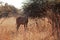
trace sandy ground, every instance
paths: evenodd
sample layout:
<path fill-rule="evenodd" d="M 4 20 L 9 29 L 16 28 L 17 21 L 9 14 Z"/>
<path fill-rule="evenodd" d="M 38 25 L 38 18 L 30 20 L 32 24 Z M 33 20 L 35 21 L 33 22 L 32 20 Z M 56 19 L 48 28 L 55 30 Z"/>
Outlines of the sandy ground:
<path fill-rule="evenodd" d="M 2 22 L 2 24 L 0 24 L 0 40 L 54 40 L 57 39 L 56 35 L 55 35 L 55 39 L 53 35 L 51 35 L 52 34 L 52 28 L 50 23 L 48 23 L 48 19 L 47 18 L 44 19 L 44 18 L 40 19 L 37 20 L 38 25 L 37 26 L 35 20 L 34 19 L 29 19 L 29 22 L 28 23 L 27 31 L 24 30 L 24 26 L 22 25 L 20 27 L 18 32 L 16 31 L 16 18 L 15 17 L 6 18 L 6 19 L 3 18 L 2 19 L 0 19 L 0 23 Z M 3 20 L 5 20 L 4 22 Z M 3 21 L 3 22 L 2 21 Z M 56 34 L 56 33 L 55 34 Z"/>

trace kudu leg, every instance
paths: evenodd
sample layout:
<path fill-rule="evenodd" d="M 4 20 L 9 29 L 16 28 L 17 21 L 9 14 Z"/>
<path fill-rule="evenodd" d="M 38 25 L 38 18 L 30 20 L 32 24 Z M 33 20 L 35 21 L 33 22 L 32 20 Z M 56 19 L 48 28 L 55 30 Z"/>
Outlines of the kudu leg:
<path fill-rule="evenodd" d="M 17 32 L 20 26 L 20 24 L 17 24 L 17 28 L 16 26 L 17 30 Z"/>
<path fill-rule="evenodd" d="M 26 32 L 27 30 L 27 24 L 24 24 L 24 28 Z"/>

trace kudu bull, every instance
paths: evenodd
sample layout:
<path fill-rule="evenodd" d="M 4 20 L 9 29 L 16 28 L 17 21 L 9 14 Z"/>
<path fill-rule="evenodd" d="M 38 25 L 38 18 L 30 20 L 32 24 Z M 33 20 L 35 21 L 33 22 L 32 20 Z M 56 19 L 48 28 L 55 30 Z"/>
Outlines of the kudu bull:
<path fill-rule="evenodd" d="M 16 26 L 18 32 L 18 30 L 21 24 L 24 25 L 25 30 L 26 30 L 28 22 L 28 16 L 26 15 L 23 17 L 18 17 L 16 20 L 17 28 Z"/>

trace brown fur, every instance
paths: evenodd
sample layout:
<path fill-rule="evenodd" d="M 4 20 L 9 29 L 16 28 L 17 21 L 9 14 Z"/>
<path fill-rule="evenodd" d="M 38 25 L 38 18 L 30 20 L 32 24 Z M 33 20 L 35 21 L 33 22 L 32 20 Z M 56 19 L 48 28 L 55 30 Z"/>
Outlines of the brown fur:
<path fill-rule="evenodd" d="M 21 24 L 24 25 L 25 30 L 26 29 L 28 22 L 28 18 L 26 17 L 18 17 L 16 20 L 17 28 L 17 32 Z"/>

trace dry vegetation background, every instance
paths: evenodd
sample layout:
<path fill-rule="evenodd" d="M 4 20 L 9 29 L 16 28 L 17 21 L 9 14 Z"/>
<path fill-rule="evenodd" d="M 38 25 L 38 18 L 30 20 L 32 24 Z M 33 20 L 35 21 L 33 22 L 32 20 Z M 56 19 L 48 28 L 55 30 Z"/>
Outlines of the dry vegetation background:
<path fill-rule="evenodd" d="M 19 28 L 18 32 L 16 31 L 16 18 L 19 16 L 20 16 L 21 13 L 22 13 L 21 10 L 16 9 L 14 6 L 11 5 L 9 5 L 6 3 L 4 6 L 3 5 L 0 6 L 0 40 L 58 40 L 58 37 L 57 37 L 57 30 L 52 31 L 52 28 L 53 27 L 52 24 L 53 23 L 52 20 L 48 17 L 51 16 L 51 11 L 47 10 L 47 12 L 48 14 L 46 15 L 45 16 L 47 16 L 47 17 L 42 17 L 42 18 L 35 18 L 35 19 L 28 18 L 28 27 L 27 27 L 27 31 L 24 30 L 24 26 L 22 25 Z M 32 8 L 31 7 L 28 7 L 27 9 L 31 8 L 32 11 L 34 11 L 36 9 L 34 8 L 34 10 L 32 10 Z M 60 38 L 60 28 L 58 30 L 59 31 L 59 38 Z M 38 8 L 39 9 L 38 12 L 40 12 L 41 9 Z M 59 20 L 60 20 L 60 14 L 58 18 L 59 18 Z M 43 13 L 43 10 L 41 11 Z M 44 16 L 43 14 L 40 14 Z M 56 18 L 53 16 L 53 18 Z M 32 6 L 34 6 L 34 4 Z M 49 8 L 46 8 L 49 9 Z M 38 15 L 41 16 L 38 14 Z M 54 35 L 53 35 L 54 32 Z M 37 21 L 36 20 L 37 19 Z M 38 6 L 37 6 L 38 7 Z M 37 11 L 36 11 L 37 12 Z M 34 12 L 35 13 L 35 12 Z M 36 14 L 35 14 L 36 15 Z M 58 15 L 58 14 L 57 15 Z M 54 20 L 54 19 L 53 19 Z M 57 21 L 58 22 L 58 21 Z M 60 21 L 59 21 L 60 22 Z M 36 22 L 37 22 L 37 23 Z M 60 25 L 59 26 L 60 26 Z"/>
<path fill-rule="evenodd" d="M 57 40 L 56 34 L 56 30 L 55 33 L 55 34 L 53 37 L 52 32 L 52 27 L 50 23 L 49 22 L 48 18 L 46 18 L 38 19 L 37 24 L 38 22 L 38 26 L 37 27 L 36 23 L 34 19 L 29 19 L 29 21 L 27 31 L 24 31 L 24 28 L 22 24 L 20 28 L 19 27 L 19 32 L 17 34 L 16 29 L 16 18 L 14 17 L 10 17 L 12 18 L 8 18 L 1 24 L 0 25 L 0 40 Z M 0 22 L 4 19 L 3 17 L 0 21 Z M 55 39 L 54 37 L 55 36 Z"/>
<path fill-rule="evenodd" d="M 17 34 L 16 29 L 16 18 L 14 17 L 9 17 L 11 18 L 6 18 L 4 22 L 1 24 L 0 25 L 0 40 L 57 40 L 57 32 L 55 30 L 54 33 L 56 34 L 52 35 L 52 26 L 49 22 L 48 18 L 46 18 L 38 19 L 37 24 L 38 22 L 38 26 L 36 25 L 36 21 L 33 19 L 29 19 L 27 31 L 24 30 L 24 26 L 22 24 L 20 28 L 19 27 L 19 32 Z M 4 19 L 3 17 L 0 21 L 0 24 Z"/>

